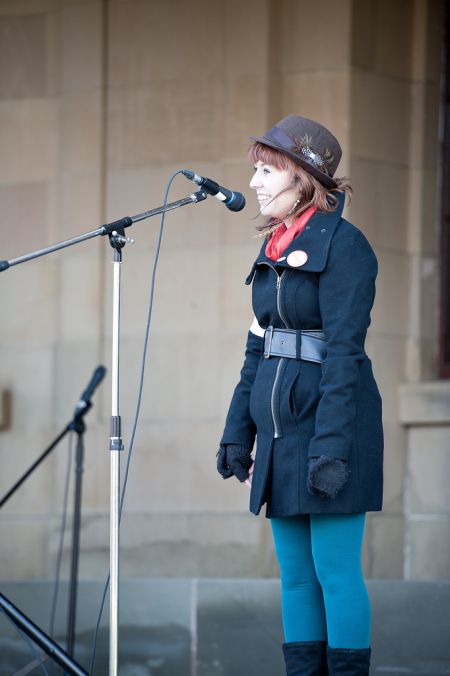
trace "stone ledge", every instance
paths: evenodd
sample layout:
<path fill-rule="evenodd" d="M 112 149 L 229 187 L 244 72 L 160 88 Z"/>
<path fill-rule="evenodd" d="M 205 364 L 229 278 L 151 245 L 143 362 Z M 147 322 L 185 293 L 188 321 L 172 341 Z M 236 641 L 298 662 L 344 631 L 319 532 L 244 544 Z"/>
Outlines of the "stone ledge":
<path fill-rule="evenodd" d="M 440 381 L 434 381 L 403 384 L 399 386 L 399 418 L 401 423 L 406 426 L 425 425 L 450 425 L 450 380 L 444 380 Z"/>

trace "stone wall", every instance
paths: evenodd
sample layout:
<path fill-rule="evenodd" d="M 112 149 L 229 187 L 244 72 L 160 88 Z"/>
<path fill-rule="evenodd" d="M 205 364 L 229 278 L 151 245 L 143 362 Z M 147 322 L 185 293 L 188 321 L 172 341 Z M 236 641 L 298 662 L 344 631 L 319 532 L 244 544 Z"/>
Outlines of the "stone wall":
<path fill-rule="evenodd" d="M 242 284 L 260 242 L 253 238 L 257 209 L 248 188 L 250 173 L 245 155 L 250 133 L 260 133 L 289 111 L 319 119 L 333 130 L 343 143 L 344 159 L 338 173 L 351 176 L 356 192 L 347 214 L 370 238 L 380 261 L 378 292 L 367 346 L 383 396 L 386 437 L 385 511 L 369 516 L 365 545 L 365 569 L 370 577 L 403 577 L 405 562 L 405 522 L 404 487 L 407 440 L 398 409 L 398 385 L 435 377 L 437 297 L 435 217 L 438 97 L 443 2 L 428 2 L 265 0 L 184 3 L 179 0 L 0 0 L 0 189 L 4 213 L 0 225 L 3 259 L 95 228 L 100 223 L 161 205 L 168 176 L 181 167 L 191 168 L 246 193 L 249 205 L 241 214 L 231 214 L 214 200 L 173 212 L 167 218 L 157 278 L 154 311 L 140 421 L 129 478 L 122 532 L 122 573 L 127 576 L 265 576 L 277 573 L 268 522 L 247 513 L 248 490 L 234 481 L 223 482 L 215 473 L 215 450 L 241 364 L 246 333 L 251 320 L 250 293 Z M 111 318 L 111 249 L 103 237 L 3 273 L 0 384 L 13 395 L 10 429 L 0 429 L 1 490 L 6 490 L 69 419 L 74 405 L 97 363 L 110 364 Z M 53 577 L 68 453 L 63 444 L 4 508 L 0 525 L 2 578 Z M 127 451 L 135 408 L 152 267 L 159 222 L 155 218 L 136 225 L 124 253 L 122 301 L 121 407 Z M 109 452 L 110 378 L 95 395 L 95 407 L 89 414 L 84 478 L 81 576 L 101 577 L 108 568 Z M 177 176 L 170 199 L 186 195 L 193 187 Z M 70 556 L 67 537 L 64 566 Z"/>

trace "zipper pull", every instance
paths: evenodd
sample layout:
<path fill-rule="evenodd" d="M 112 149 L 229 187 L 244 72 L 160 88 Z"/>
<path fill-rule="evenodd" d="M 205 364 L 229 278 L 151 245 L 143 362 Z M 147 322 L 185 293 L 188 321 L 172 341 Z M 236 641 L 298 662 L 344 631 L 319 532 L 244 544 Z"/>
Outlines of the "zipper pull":
<path fill-rule="evenodd" d="M 281 276 L 279 276 L 277 275 L 276 289 L 278 290 L 280 288 L 281 280 Z"/>

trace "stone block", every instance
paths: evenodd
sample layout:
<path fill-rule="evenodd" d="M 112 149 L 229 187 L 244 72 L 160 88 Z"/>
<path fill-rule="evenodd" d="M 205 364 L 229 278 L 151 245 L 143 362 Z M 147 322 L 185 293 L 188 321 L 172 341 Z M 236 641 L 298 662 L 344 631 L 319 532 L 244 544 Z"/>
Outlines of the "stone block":
<path fill-rule="evenodd" d="M 439 285 L 438 264 L 435 258 L 414 254 L 409 257 L 411 282 L 410 287 L 410 309 L 409 330 L 412 338 L 438 340 L 439 312 Z"/>
<path fill-rule="evenodd" d="M 41 98 L 27 100 L 26 106 L 20 99 L 0 102 L 0 156 L 9 160 L 0 164 L 0 181 L 6 183 L 43 181 L 54 178 L 57 170 L 59 126 L 59 108 L 54 100 Z"/>
<path fill-rule="evenodd" d="M 219 20 L 223 28 L 223 36 L 225 44 L 224 52 L 221 56 L 221 66 L 229 77 L 252 76 L 257 77 L 266 74 L 269 64 L 268 51 L 274 38 L 272 31 L 270 8 L 270 3 L 266 0 L 246 0 L 245 4 L 238 0 L 227 0 L 227 11 L 221 15 Z M 257 39 L 252 38 L 257 35 Z"/>
<path fill-rule="evenodd" d="M 420 374 L 418 379 L 426 381 L 435 380 L 439 378 L 438 368 L 439 360 L 439 346 L 436 340 L 434 338 L 420 341 Z"/>
<path fill-rule="evenodd" d="M 425 170 L 436 172 L 436 168 L 439 164 L 441 160 L 441 148 L 438 142 L 440 132 L 439 127 L 439 120 L 441 100 L 441 89 L 439 84 L 429 83 L 422 84 L 424 85 L 416 84 L 412 85 L 412 110 L 416 112 L 417 118 L 413 117 L 412 122 L 412 128 L 417 131 L 417 135 L 420 140 L 420 152 L 415 153 L 411 151 L 411 165 Z M 411 144 L 413 150 L 416 144 Z M 417 99 L 419 99 L 420 104 L 418 105 Z"/>
<path fill-rule="evenodd" d="M 414 254 L 428 256 L 437 256 L 439 249 L 439 239 L 436 235 L 436 219 L 441 217 L 436 212 L 438 206 L 436 199 L 436 192 L 438 188 L 438 176 L 435 170 L 426 170 L 422 168 L 411 167 L 409 174 L 410 193 L 409 202 L 409 208 L 408 241 L 407 245 L 408 251 Z"/>
<path fill-rule="evenodd" d="M 61 162 L 63 170 L 70 170 L 76 172 L 86 172 L 99 171 L 101 160 L 101 127 L 102 123 L 101 110 L 101 97 L 99 91 L 91 91 L 66 93 L 62 100 L 62 122 L 61 126 L 62 134 L 61 149 L 62 155 Z"/>
<path fill-rule="evenodd" d="M 439 339 L 438 331 L 440 310 L 439 306 L 440 298 L 440 265 L 439 260 L 435 257 L 423 256 L 420 261 L 419 274 L 420 272 L 421 298 L 421 338 L 425 340 L 433 340 L 437 343 Z"/>
<path fill-rule="evenodd" d="M 102 302 L 101 276 L 102 272 L 101 261 L 97 251 L 86 251 L 87 245 L 81 244 L 79 256 L 67 256 L 59 260 L 59 273 L 58 277 L 59 291 L 61 295 L 59 306 L 59 337 L 61 341 L 77 342 L 96 341 L 102 328 L 102 316 L 101 312 Z"/>
<path fill-rule="evenodd" d="M 202 511 L 237 509 L 245 511 L 248 507 L 249 495 L 247 487 L 235 480 L 224 482 L 216 471 L 216 450 L 218 446 L 219 433 L 217 421 L 210 422 L 180 421 L 174 418 L 166 422 L 143 423 L 139 428 L 131 466 L 127 503 L 128 509 L 142 514 L 151 510 Z M 124 420 L 124 440 L 126 453 L 128 455 L 131 421 L 127 416 Z M 100 504 L 92 483 L 91 509 L 96 509 Z M 126 457 L 124 453 L 122 464 L 125 468 Z M 98 464 L 102 460 L 95 460 Z"/>
<path fill-rule="evenodd" d="M 45 96 L 47 92 L 45 38 L 46 40 L 46 15 L 42 13 L 4 16 L 0 15 L 0 99 L 12 99 L 35 98 Z"/>
<path fill-rule="evenodd" d="M 404 339 L 379 333 L 374 330 L 371 335 L 371 355 L 375 377 L 378 384 L 383 403 L 383 419 L 398 424 L 398 409 L 399 405 L 397 389 L 400 382 L 404 381 L 405 377 L 405 343 Z"/>
<path fill-rule="evenodd" d="M 404 517 L 400 514 L 369 513 L 368 518 L 368 534 L 365 540 L 366 554 L 366 573 L 368 577 L 382 579 L 399 579 L 403 577 L 404 541 Z"/>
<path fill-rule="evenodd" d="M 420 250 L 423 254 L 430 256 L 438 256 L 440 244 L 435 229 L 438 205 L 436 200 L 436 196 L 438 188 L 438 175 L 435 168 L 423 170 L 421 183 L 422 187 L 421 193 L 423 198 L 422 207 L 422 222 Z"/>
<path fill-rule="evenodd" d="M 381 0 L 375 4 L 375 23 L 369 27 L 369 32 L 375 34 L 374 71 L 398 78 L 407 79 L 411 78 L 411 54 L 413 35 L 413 25 L 414 11 L 408 0 L 401 0 L 393 4 L 386 0 Z M 368 40 L 372 39 L 368 35 Z"/>
<path fill-rule="evenodd" d="M 353 222 L 365 233 L 375 250 L 382 249 L 391 249 L 404 253 L 410 233 L 407 228 L 408 220 L 409 173 L 406 168 L 379 163 L 363 157 L 351 156 L 351 163 L 350 176 L 354 190 L 354 194 L 349 209 L 349 219 Z"/>
<path fill-rule="evenodd" d="M 0 236 L 2 243 L 1 259 L 10 259 L 42 247 L 46 240 L 47 194 L 47 186 L 45 181 L 39 181 L 0 186 L 0 196 L 3 214 L 0 225 Z"/>
<path fill-rule="evenodd" d="M 170 332 L 177 335 L 188 333 L 210 333 L 216 331 L 221 325 L 218 300 L 220 285 L 220 279 L 217 273 L 219 269 L 220 251 L 215 247 L 211 247 L 207 245 L 187 254 L 182 250 L 172 250 L 167 252 L 165 257 L 161 257 L 158 269 L 157 292 L 155 296 L 155 325 L 159 331 Z"/>
<path fill-rule="evenodd" d="M 450 386 L 448 381 L 443 380 L 441 381 L 435 381 L 416 383 L 405 383 L 401 385 L 399 389 L 400 419 L 402 423 L 406 425 L 437 424 L 448 424 L 450 421 Z"/>
<path fill-rule="evenodd" d="M 387 163 L 406 166 L 409 162 L 410 127 L 408 123 L 410 116 L 411 97 L 409 81 L 370 73 L 360 69 L 354 69 L 352 76 L 351 107 L 352 111 L 352 152 L 356 155 Z"/>
<path fill-rule="evenodd" d="M 208 161 L 221 159 L 223 155 L 223 132 L 225 125 L 225 94 L 222 80 L 217 77 L 192 76 L 188 79 L 161 80 L 156 87 L 124 88 L 118 87 L 111 90 L 108 109 L 109 149 L 109 163 L 111 168 L 159 163 L 174 162 L 185 162 L 188 157 L 192 161 Z M 173 100 L 177 100 L 177 106 L 173 105 Z"/>
<path fill-rule="evenodd" d="M 448 643 L 445 638 L 449 631 L 449 617 L 447 610 L 450 587 L 449 582 L 437 583 L 370 580 L 368 586 L 372 608 L 372 616 L 373 658 L 371 666 L 376 676 L 388 673 L 427 676 L 440 676 L 449 673 L 450 653 Z"/>
<path fill-rule="evenodd" d="M 337 70 L 348 67 L 350 59 L 349 46 L 351 42 L 350 31 L 351 23 L 352 3 L 347 0 L 338 4 L 330 3 L 325 0 L 320 0 L 313 4 L 305 0 L 285 0 L 281 3 L 280 22 L 280 34 L 272 37 L 280 44 L 282 50 L 281 65 L 282 72 L 286 74 L 298 73 L 302 71 Z"/>
<path fill-rule="evenodd" d="M 268 86 L 267 77 L 263 75 L 241 75 L 228 79 L 224 84 L 226 94 L 224 104 L 224 128 L 222 132 L 223 144 L 222 151 L 227 157 L 239 159 L 245 157 L 250 142 L 249 135 L 257 135 L 260 128 L 263 132 L 267 130 L 267 92 Z"/>
<path fill-rule="evenodd" d="M 199 586 L 198 599 L 198 629 L 201 639 L 197 656 L 199 676 L 218 676 L 225 673 L 235 676 L 239 674 L 270 674 L 274 676 L 284 673 L 282 653 L 280 648 L 283 638 L 279 605 L 280 592 L 277 583 L 273 583 L 261 593 L 257 584 L 253 580 L 237 586 L 230 581 L 223 580 L 219 586 L 213 582 L 203 581 Z M 264 634 L 265 649 L 262 650 L 257 637 L 260 631 Z M 239 647 L 245 635 L 245 648 Z"/>
<path fill-rule="evenodd" d="M 403 253 L 378 249 L 377 253 L 378 263 L 378 274 L 376 282 L 376 298 L 372 312 L 374 326 L 383 328 L 383 332 L 400 337 L 406 337 L 409 329 L 409 306 L 407 301 L 410 293 L 410 258 Z"/>
<path fill-rule="evenodd" d="M 405 563 L 405 578 L 413 580 L 448 580 L 450 575 L 450 517 L 422 517 L 418 516 L 413 519 L 409 519 L 407 525 L 407 557 Z"/>
<path fill-rule="evenodd" d="M 207 79 L 215 76 L 223 68 L 224 33 L 221 29 L 223 24 L 223 12 L 220 3 L 207 4 L 204 0 L 197 4 L 194 10 L 183 2 L 167 3 L 160 0 L 150 3 L 140 0 L 132 0 L 125 3 L 116 1 L 111 7 L 110 39 L 111 51 L 110 73 L 112 87 L 135 87 L 163 80 L 170 81 L 178 80 L 182 86 L 190 79 L 195 68 Z M 123 40 L 124 35 L 133 35 L 133 40 Z M 166 27 L 171 27 L 168 35 Z"/>
<path fill-rule="evenodd" d="M 376 62 L 377 32 L 374 28 L 376 26 L 377 10 L 377 5 L 369 0 L 361 0 L 352 6 L 351 52 L 351 62 L 353 66 L 368 70 L 373 70 Z"/>
<path fill-rule="evenodd" d="M 3 274 L 1 290 L 1 299 L 4 316 L 2 323 L 2 339 L 5 346 L 9 345 L 16 350 L 20 347 L 29 346 L 33 349 L 49 345 L 54 339 L 56 334 L 56 305 L 57 291 L 54 261 L 48 260 L 37 260 L 12 268 Z M 28 292 L 23 294 L 23 288 Z"/>
<path fill-rule="evenodd" d="M 382 226 L 380 216 L 380 203 L 382 199 L 380 185 L 380 164 L 369 159 L 358 157 L 352 154 L 350 158 L 350 167 L 349 176 L 354 192 L 348 210 L 348 219 L 360 229 L 365 235 L 373 247 L 376 249 L 380 238 L 380 229 Z M 400 230 L 397 230 L 397 237 Z"/>
<path fill-rule="evenodd" d="M 425 77 L 428 82 L 439 84 L 440 80 L 442 63 L 442 45 L 445 27 L 445 15 L 446 7 L 444 2 L 426 3 L 427 20 L 426 27 L 426 65 Z"/>
<path fill-rule="evenodd" d="M 63 42 L 61 72 L 61 84 L 64 93 L 92 90 L 99 90 L 102 86 L 102 75 L 103 43 L 106 37 L 101 33 L 108 28 L 103 26 L 102 3 L 98 0 L 89 0 L 89 2 L 75 3 L 66 3 L 61 8 L 61 38 Z M 123 41 L 128 45 L 133 44 L 133 41 Z"/>
<path fill-rule="evenodd" d="M 404 481 L 406 461 L 406 432 L 398 422 L 385 416 L 383 423 L 384 433 L 384 480 L 383 503 L 383 513 L 390 513 L 397 514 L 401 512 L 403 508 L 404 492 Z"/>
<path fill-rule="evenodd" d="M 16 15 L 37 14 L 48 12 L 54 12 L 59 8 L 60 0 L 3 0 L 0 7 L 0 15 L 7 15 L 12 16 Z"/>
<path fill-rule="evenodd" d="M 200 577 L 223 576 L 252 577 L 256 572 L 259 552 L 257 521 L 252 515 L 235 513 L 199 514 L 178 511 L 168 512 L 159 511 L 136 514 L 126 512 L 123 518 L 121 532 L 121 574 L 125 577 Z M 109 538 L 108 514 L 97 514 L 84 514 L 81 534 L 82 554 L 80 561 L 80 579 L 90 579 L 103 575 L 108 566 Z M 64 553 L 65 567 L 70 557 L 70 547 L 67 541 Z"/>
<path fill-rule="evenodd" d="M 10 580 L 18 580 L 38 578 L 44 577 L 46 573 L 48 530 L 46 519 L 39 516 L 28 515 L 20 518 L 13 516 L 3 517 L 0 523 L 0 533 L 1 541 L 8 544 L 2 547 L 0 553 L 0 568 L 5 576 L 7 575 Z"/>
<path fill-rule="evenodd" d="M 448 431 L 448 427 L 442 426 L 434 427 L 413 427 L 409 430 L 407 489 L 408 494 L 407 501 L 408 513 L 421 514 L 450 514 L 450 498 L 447 478 L 450 471 L 450 443 Z"/>
<path fill-rule="evenodd" d="M 101 178 L 99 172 L 93 171 L 80 173 L 68 171 L 62 172 L 59 178 L 59 195 L 57 212 L 54 217 L 54 222 L 51 227 L 55 234 L 55 241 L 71 238 L 95 229 L 104 223 L 104 217 L 101 213 L 101 203 L 100 188 Z M 77 245 L 65 251 L 63 257 L 79 255 L 84 255 L 94 247 L 95 240 L 91 240 L 86 244 Z M 101 238 L 101 248 L 110 249 L 106 238 Z"/>
<path fill-rule="evenodd" d="M 51 425 L 54 421 L 54 404 L 52 390 L 52 381 L 54 370 L 53 360 L 54 356 L 52 347 L 47 345 L 9 345 L 4 343 L 0 355 L 0 368 L 3 383 L 11 389 L 12 395 L 12 414 L 11 431 L 14 433 L 19 430 L 30 432 L 43 429 L 48 430 L 47 425 Z"/>

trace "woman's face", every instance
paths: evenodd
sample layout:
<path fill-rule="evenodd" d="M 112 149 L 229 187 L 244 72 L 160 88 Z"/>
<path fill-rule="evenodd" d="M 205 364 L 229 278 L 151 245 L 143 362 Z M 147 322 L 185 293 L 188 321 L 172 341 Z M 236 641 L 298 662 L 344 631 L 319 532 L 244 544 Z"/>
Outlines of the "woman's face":
<path fill-rule="evenodd" d="M 249 184 L 251 188 L 256 190 L 261 212 L 264 216 L 279 219 L 283 219 L 292 207 L 294 203 L 298 198 L 298 187 L 292 187 L 292 177 L 288 170 L 280 169 L 258 160 L 254 166 L 254 174 Z"/>

